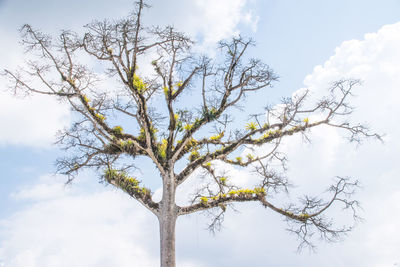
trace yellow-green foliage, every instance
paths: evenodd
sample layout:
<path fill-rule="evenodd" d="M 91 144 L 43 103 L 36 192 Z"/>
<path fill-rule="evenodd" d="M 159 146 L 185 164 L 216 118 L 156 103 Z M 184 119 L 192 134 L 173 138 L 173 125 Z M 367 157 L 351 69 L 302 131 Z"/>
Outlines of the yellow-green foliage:
<path fill-rule="evenodd" d="M 251 154 L 247 154 L 247 159 L 250 161 L 254 160 L 254 156 Z"/>
<path fill-rule="evenodd" d="M 147 86 L 140 77 L 135 74 L 134 73 L 133 80 L 133 85 L 138 92 L 141 93 L 145 92 L 147 90 Z"/>
<path fill-rule="evenodd" d="M 176 85 L 177 87 L 181 87 L 183 84 L 183 82 L 181 81 L 177 82 Z"/>
<path fill-rule="evenodd" d="M 126 182 L 127 182 L 134 186 L 138 186 L 139 185 L 139 181 L 136 179 L 132 177 L 128 177 L 130 178 L 126 178 Z"/>
<path fill-rule="evenodd" d="M 141 128 L 140 131 L 138 138 L 140 141 L 144 141 L 145 139 L 145 132 L 144 128 Z"/>
<path fill-rule="evenodd" d="M 242 157 L 236 157 L 236 159 L 235 157 L 236 161 L 240 163 L 242 161 Z"/>
<path fill-rule="evenodd" d="M 106 171 L 105 169 L 104 178 L 109 182 L 113 179 L 118 176 L 118 172 L 115 170 L 111 169 L 107 169 Z"/>
<path fill-rule="evenodd" d="M 145 129 L 143 128 L 141 128 L 140 131 L 138 138 L 141 142 L 142 141 L 146 140 L 145 131 Z M 152 126 L 150 126 L 150 128 L 151 134 L 155 135 L 156 134 L 158 130 Z"/>
<path fill-rule="evenodd" d="M 302 213 L 304 214 L 300 214 L 299 217 L 305 220 L 306 220 L 311 217 L 310 216 L 310 215 L 306 213 Z"/>
<path fill-rule="evenodd" d="M 214 108 L 216 107 L 212 107 L 208 110 L 204 108 L 203 111 L 203 117 L 210 121 L 211 121 L 217 118 L 218 109 Z"/>
<path fill-rule="evenodd" d="M 185 147 L 185 151 L 192 151 L 197 149 L 198 147 L 198 141 L 196 139 L 192 138 L 186 143 Z M 182 143 L 182 140 L 178 140 L 177 143 L 178 145 Z"/>
<path fill-rule="evenodd" d="M 183 127 L 186 131 L 190 131 L 192 129 L 193 125 L 194 124 L 187 124 Z"/>
<path fill-rule="evenodd" d="M 175 125 L 175 129 L 177 129 L 180 133 L 183 130 L 182 121 L 179 120 L 179 116 L 180 118 L 179 114 L 174 114 Z"/>
<path fill-rule="evenodd" d="M 167 144 L 168 144 L 167 139 L 162 139 L 161 145 L 160 143 L 158 146 L 158 152 L 161 157 L 165 159 L 166 158 L 166 154 Z"/>
<path fill-rule="evenodd" d="M 299 127 L 295 126 L 291 128 L 287 131 L 290 133 L 294 133 L 297 129 L 298 130 Z"/>
<path fill-rule="evenodd" d="M 163 87 L 163 90 L 166 97 L 168 96 L 169 92 L 169 88 L 167 87 Z M 176 92 L 176 90 L 172 90 L 171 95 L 173 96 Z"/>
<path fill-rule="evenodd" d="M 225 185 L 227 180 L 227 178 L 225 177 L 221 177 L 219 180 L 222 185 Z"/>
<path fill-rule="evenodd" d="M 224 133 L 224 132 L 219 133 L 221 134 L 211 136 L 209 139 L 213 141 L 219 141 L 222 137 L 223 139 Z"/>
<path fill-rule="evenodd" d="M 197 139 L 191 138 L 187 143 L 185 147 L 185 149 L 189 151 L 191 150 L 195 150 L 198 146 L 198 141 L 196 140 Z M 178 142 L 179 144 L 179 141 Z"/>
<path fill-rule="evenodd" d="M 132 146 L 133 145 L 133 141 L 131 139 L 127 139 L 129 140 L 123 141 L 120 142 L 120 146 L 123 148 L 128 148 Z"/>
<path fill-rule="evenodd" d="M 234 190 L 231 191 L 230 192 L 229 190 L 228 195 L 232 197 L 236 195 L 236 191 Z"/>
<path fill-rule="evenodd" d="M 241 190 L 237 190 L 237 194 L 240 195 L 250 195 L 254 194 L 254 190 L 250 189 L 239 189 Z"/>
<path fill-rule="evenodd" d="M 167 96 L 169 91 L 168 87 L 164 86 L 166 87 L 163 87 L 163 89 L 165 96 Z"/>
<path fill-rule="evenodd" d="M 189 146 L 192 147 L 196 147 L 198 145 L 198 141 L 196 139 L 192 138 L 191 138 L 188 143 Z"/>
<path fill-rule="evenodd" d="M 194 152 L 193 150 L 189 156 L 189 160 L 192 161 L 193 161 L 200 157 L 200 155 L 198 151 L 196 150 L 194 150 Z"/>
<path fill-rule="evenodd" d="M 232 190 L 228 192 L 228 195 L 232 197 L 237 196 L 246 196 L 261 195 L 265 195 L 265 189 L 263 188 L 257 187 L 253 189 L 246 189 Z"/>
<path fill-rule="evenodd" d="M 104 174 L 104 178 L 110 183 L 112 183 L 116 185 L 131 195 L 135 197 L 143 198 L 144 196 L 149 194 L 151 193 L 149 189 L 140 186 L 140 183 L 136 178 L 128 176 L 125 172 L 121 172 L 116 170 L 111 169 L 107 169 Z"/>
<path fill-rule="evenodd" d="M 115 134 L 122 135 L 123 133 L 123 128 L 120 126 L 116 126 L 112 128 L 112 129 Z"/>
<path fill-rule="evenodd" d="M 246 124 L 246 129 L 252 131 L 257 129 L 257 127 L 256 123 L 252 122 Z"/>
<path fill-rule="evenodd" d="M 194 123 L 193 126 L 196 127 L 201 123 L 201 120 L 198 118 L 196 118 Z"/>
<path fill-rule="evenodd" d="M 272 130 L 270 130 L 266 132 L 257 140 L 262 141 L 264 140 L 262 139 L 266 139 L 275 136 L 273 135 L 278 135 L 282 133 L 283 132 L 279 129 L 274 131 Z"/>
<path fill-rule="evenodd" d="M 177 119 L 176 128 L 178 132 L 182 132 L 183 130 L 182 121 L 178 120 Z"/>
<path fill-rule="evenodd" d="M 270 132 L 266 132 L 266 134 L 265 132 L 261 138 L 262 139 L 266 139 L 270 136 Z"/>
<path fill-rule="evenodd" d="M 99 113 L 95 114 L 95 115 L 100 121 L 104 121 L 105 120 L 105 116 Z"/>
<path fill-rule="evenodd" d="M 226 198 L 227 196 L 227 194 L 223 193 L 225 194 L 222 193 L 220 193 L 215 196 L 211 197 L 212 200 L 216 200 Z"/>
<path fill-rule="evenodd" d="M 256 187 L 255 189 L 254 187 L 254 193 L 258 195 L 261 194 L 262 195 L 266 194 L 266 193 L 265 189 L 260 187 Z"/>
<path fill-rule="evenodd" d="M 205 204 L 203 205 L 208 205 L 208 198 L 204 196 L 200 198 L 200 203 Z"/>
<path fill-rule="evenodd" d="M 83 95 L 83 98 L 86 103 L 89 103 L 91 100 L 85 95 Z"/>
<path fill-rule="evenodd" d="M 303 123 L 304 121 L 307 125 L 309 123 L 309 119 L 307 117 L 303 119 Z"/>

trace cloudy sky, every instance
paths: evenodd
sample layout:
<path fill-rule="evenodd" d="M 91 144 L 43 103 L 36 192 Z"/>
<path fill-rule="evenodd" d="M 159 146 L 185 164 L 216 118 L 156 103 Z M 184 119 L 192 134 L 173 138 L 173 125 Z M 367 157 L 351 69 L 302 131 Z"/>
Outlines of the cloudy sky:
<path fill-rule="evenodd" d="M 208 219 L 200 214 L 178 219 L 177 228 L 177 264 L 182 267 L 247 266 L 354 266 L 379 267 L 400 266 L 400 164 L 400 125 L 397 116 L 400 112 L 400 0 L 355 0 L 351 1 L 283 0 L 183 0 L 161 1 L 152 0 L 153 8 L 146 13 L 146 22 L 153 24 L 171 24 L 188 33 L 197 40 L 199 48 L 211 53 L 216 41 L 239 34 L 255 38 L 257 45 L 250 53 L 262 59 L 272 67 L 281 78 L 265 95 L 248 98 L 248 106 L 262 108 L 268 104 L 272 104 L 302 88 L 309 88 L 316 94 L 323 94 L 331 82 L 344 77 L 361 79 L 364 83 L 356 89 L 353 105 L 357 107 L 353 119 L 367 123 L 377 132 L 385 134 L 384 143 L 369 141 L 358 147 L 347 142 L 340 131 L 323 127 L 313 132 L 311 145 L 295 136 L 283 144 L 289 158 L 289 177 L 298 189 L 322 192 L 335 175 L 355 177 L 361 181 L 362 188 L 357 195 L 362 204 L 365 221 L 339 243 L 327 244 L 319 241 L 316 254 L 305 251 L 297 253 L 297 239 L 285 231 L 286 225 L 281 217 L 254 204 L 237 206 L 238 212 L 228 212 L 222 231 L 213 236 L 205 230 Z M 53 146 L 55 132 L 70 123 L 70 114 L 67 108 L 45 97 L 15 98 L 6 90 L 6 81 L 0 81 L 0 267 L 59 267 L 158 266 L 158 223 L 154 216 L 124 194 L 98 183 L 92 173 L 82 173 L 71 186 L 64 187 L 65 177 L 53 175 L 55 159 L 63 153 Z M 132 6 L 132 1 L 118 0 L 111 1 L 0 0 L 0 68 L 13 68 L 23 60 L 22 48 L 18 44 L 18 28 L 25 23 L 29 23 L 47 32 L 56 34 L 60 29 L 82 30 L 81 26 L 96 18 L 116 18 L 126 16 Z"/>

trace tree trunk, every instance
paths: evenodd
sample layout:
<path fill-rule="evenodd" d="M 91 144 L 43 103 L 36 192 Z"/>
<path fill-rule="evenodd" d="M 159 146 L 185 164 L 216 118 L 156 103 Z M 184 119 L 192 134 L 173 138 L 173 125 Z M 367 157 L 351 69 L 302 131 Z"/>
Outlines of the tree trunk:
<path fill-rule="evenodd" d="M 163 186 L 163 196 L 162 200 L 160 204 L 160 212 L 158 217 L 159 221 L 160 229 L 160 267 L 176 267 L 175 254 L 175 226 L 177 218 L 177 207 L 175 203 L 175 185 L 173 176 L 170 177 L 164 177 Z"/>
<path fill-rule="evenodd" d="M 175 254 L 175 230 L 176 216 L 173 217 L 161 219 L 159 220 L 160 224 L 160 267 L 176 267 Z"/>

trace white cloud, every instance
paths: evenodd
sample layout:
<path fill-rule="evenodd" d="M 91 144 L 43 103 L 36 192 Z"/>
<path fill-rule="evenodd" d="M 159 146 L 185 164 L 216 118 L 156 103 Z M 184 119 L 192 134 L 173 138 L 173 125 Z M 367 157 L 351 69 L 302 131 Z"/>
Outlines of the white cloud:
<path fill-rule="evenodd" d="M 221 251 L 224 245 L 229 244 L 229 259 L 223 253 L 224 265 L 235 266 L 242 266 L 239 257 L 247 260 L 246 265 L 259 266 L 359 266 L 378 267 L 399 265 L 399 247 L 400 233 L 397 226 L 400 221 L 399 197 L 400 185 L 398 178 L 400 174 L 400 168 L 396 161 L 400 156 L 400 127 L 396 116 L 400 113 L 400 75 L 400 23 L 384 26 L 376 33 L 366 34 L 365 39 L 346 41 L 335 50 L 335 54 L 321 66 L 315 67 L 314 72 L 306 77 L 304 81 L 305 86 L 311 90 L 314 98 L 324 95 L 332 82 L 344 78 L 358 78 L 363 80 L 363 85 L 355 89 L 355 97 L 351 100 L 356 109 L 352 117 L 354 121 L 367 122 L 373 130 L 386 134 L 384 145 L 377 141 L 367 141 L 360 147 L 350 144 L 343 139 L 343 132 L 337 129 L 326 127 L 321 127 L 311 132 L 311 144 L 303 142 L 300 136 L 293 136 L 284 142 L 282 149 L 287 152 L 289 159 L 289 177 L 296 186 L 293 194 L 300 195 L 306 193 L 319 195 L 331 182 L 334 176 L 350 176 L 361 181 L 362 189 L 354 196 L 361 201 L 363 209 L 362 216 L 367 220 L 358 226 L 344 241 L 336 245 L 318 244 L 318 254 L 292 254 L 296 247 L 296 240 L 281 231 L 285 226 L 278 215 L 253 205 L 239 205 L 240 214 L 228 213 L 224 229 L 215 240 L 202 235 L 203 241 L 209 248 L 202 250 L 211 253 L 216 250 Z M 212 263 L 208 262 L 209 266 L 219 266 L 222 262 L 219 257 L 215 256 Z M 337 220 L 342 222 L 351 219 L 334 211 Z M 187 227 L 194 222 L 193 217 L 184 219 Z M 264 255 L 268 257 L 259 257 L 254 255 Z"/>
<path fill-rule="evenodd" d="M 40 201 L 45 200 L 51 200 L 59 197 L 63 197 L 66 193 L 67 188 L 65 188 L 62 184 L 58 183 L 46 184 L 39 183 L 31 187 L 23 189 L 16 193 L 12 194 L 12 197 L 16 200 Z"/>
<path fill-rule="evenodd" d="M 50 98 L 43 96 L 37 96 L 24 100 L 12 98 L 9 93 L 1 93 L 0 94 L 0 122 L 2 126 L 0 130 L 0 145 L 21 145 L 37 147 L 49 146 L 53 142 L 56 131 L 61 129 L 69 124 L 70 115 L 67 107 Z M 169 13 L 179 29 L 191 34 L 196 38 L 200 36 L 202 50 L 212 46 L 218 41 L 224 38 L 228 38 L 238 34 L 240 25 L 247 25 L 255 31 L 258 19 L 254 12 L 246 7 L 247 0 L 226 0 L 216 1 L 209 0 L 205 1 L 192 1 L 165 3 L 173 12 Z M 17 31 L 7 32 L 6 28 L 0 28 L 0 34 L 2 38 L 2 50 L 0 48 L 1 68 L 13 69 L 19 63 L 23 63 L 22 48 L 15 49 L 18 40 Z M 155 6 L 156 13 L 149 13 L 156 18 L 157 9 L 164 15 L 163 3 Z M 6 88 L 7 82 L 0 79 L 0 87 Z M 49 26 L 39 24 L 35 27 L 41 27 L 49 28 Z M 176 12 L 180 12 L 180 16 L 176 16 Z M 151 23 L 157 23 L 157 21 L 150 20 Z M 16 7 L 10 6 L 11 10 Z M 19 24 L 27 23 L 24 21 Z M 84 19 L 79 16 L 80 20 Z M 82 24 L 87 23 L 85 20 Z"/>
<path fill-rule="evenodd" d="M 84 267 L 93 266 L 99 267 L 118 266 L 158 266 L 158 248 L 154 252 L 151 247 L 158 243 L 157 229 L 158 225 L 156 218 L 149 214 L 137 203 L 122 193 L 114 190 L 99 190 L 89 193 L 83 193 L 76 190 L 65 190 L 62 183 L 53 181 L 48 177 L 40 180 L 38 184 L 24 189 L 15 195 L 16 199 L 31 202 L 28 206 L 7 219 L 0 222 L 1 229 L 0 258 L 6 266 L 17 267 L 45 267 L 80 266 Z"/>
<path fill-rule="evenodd" d="M 193 16 L 197 30 L 204 35 L 204 44 L 211 44 L 223 39 L 240 34 L 238 28 L 239 23 L 243 23 L 251 26 L 255 32 L 258 19 L 251 11 L 245 11 L 246 0 L 223 0 L 219 1 L 207 0 L 206 1 L 200 0 L 195 0 L 195 6 L 193 9 L 197 14 L 201 14 L 203 16 Z"/>
<path fill-rule="evenodd" d="M 334 55 L 321 66 L 317 66 L 312 74 L 306 77 L 304 85 L 312 91 L 313 98 L 317 98 L 326 93 L 331 83 L 344 77 L 359 78 L 363 80 L 363 86 L 354 89 L 356 95 L 351 102 L 357 107 L 352 120 L 369 123 L 373 129 L 381 133 L 386 133 L 385 144 L 374 141 L 368 141 L 360 147 L 347 143 L 340 130 L 327 127 L 321 127 L 314 130 L 311 135 L 312 143 L 302 142 L 301 136 L 293 136 L 284 143 L 282 148 L 289 154 L 289 178 L 299 187 L 294 188 L 294 195 L 310 194 L 317 195 L 324 191 L 336 175 L 353 177 L 361 181 L 362 189 L 354 196 L 361 201 L 363 209 L 362 215 L 367 221 L 358 225 L 352 233 L 338 244 L 318 243 L 318 254 L 295 254 L 296 239 L 284 232 L 285 225 L 280 216 L 253 204 L 237 205 L 241 213 L 227 212 L 223 231 L 214 238 L 203 231 L 208 220 L 194 215 L 178 220 L 178 244 L 185 254 L 190 256 L 207 266 L 329 266 L 362 266 L 375 267 L 392 266 L 400 261 L 398 248 L 400 236 L 397 226 L 400 219 L 399 201 L 400 185 L 398 178 L 400 174 L 400 166 L 395 162 L 400 156 L 400 142 L 398 138 L 400 129 L 395 116 L 400 113 L 399 98 L 400 74 L 400 23 L 392 25 L 387 25 L 375 34 L 367 34 L 364 40 L 353 40 L 345 42 L 337 48 Z M 339 222 L 350 221 L 342 212 L 334 211 L 331 215 L 337 216 Z M 184 192 L 195 187 L 193 180 L 178 190 Z M 230 170 L 239 182 L 242 172 Z M 251 177 L 244 178 L 247 183 Z M 179 238 L 180 234 L 186 238 Z"/>
<path fill-rule="evenodd" d="M 36 147 L 50 146 L 55 140 L 55 135 L 57 131 L 69 124 L 70 117 L 68 108 L 55 100 L 48 97 L 40 96 L 34 96 L 24 99 L 18 99 L 7 93 L 0 93 L 0 123 L 2 126 L 0 130 L 0 145 L 20 145 Z"/>
<path fill-rule="evenodd" d="M 246 0 L 221 0 L 217 1 L 209 0 L 181 1 L 176 0 L 167 2 L 157 3 L 150 11 L 152 20 L 148 22 L 154 24 L 173 24 L 179 30 L 191 35 L 198 43 L 201 49 L 208 49 L 214 46 L 220 39 L 230 38 L 239 34 L 243 27 L 256 32 L 259 18 L 251 7 L 252 1 Z"/>
<path fill-rule="evenodd" d="M 343 77 L 363 78 L 363 86 L 357 89 L 354 104 L 358 107 L 353 119 L 369 122 L 374 129 L 387 134 L 384 146 L 375 142 L 367 143 L 358 149 L 342 141 L 338 130 L 323 128 L 314 132 L 312 145 L 299 143 L 299 139 L 293 138 L 285 144 L 291 160 L 289 175 L 296 184 L 306 183 L 306 190 L 319 192 L 334 175 L 351 175 L 360 179 L 364 187 L 358 196 L 363 205 L 366 222 L 360 226 L 340 245 L 320 245 L 319 254 L 294 255 L 295 245 L 294 240 L 281 231 L 284 227 L 279 217 L 269 211 L 253 205 L 240 205 L 241 213 L 228 213 L 224 231 L 214 239 L 204 231 L 204 220 L 194 215 L 178 221 L 177 244 L 182 266 L 234 266 L 279 266 L 369 266 L 374 267 L 391 266 L 400 261 L 398 251 L 400 236 L 397 225 L 400 220 L 399 200 L 400 184 L 398 180 L 400 168 L 395 161 L 400 158 L 400 127 L 396 116 L 400 113 L 399 99 L 400 75 L 400 23 L 383 27 L 379 32 L 366 35 L 364 40 L 353 40 L 345 42 L 335 50 L 335 54 L 324 65 L 316 67 L 313 73 L 306 77 L 304 84 L 316 94 L 321 94 L 330 82 Z M 102 191 L 89 193 L 61 191 L 58 185 L 42 181 L 38 185 L 20 191 L 14 197 L 20 200 L 30 200 L 35 202 L 0 223 L 0 264 L 13 267 L 29 266 L 131 266 L 133 262 L 139 266 L 158 266 L 158 226 L 155 218 L 132 200 L 114 191 Z M 235 33 L 229 22 L 222 32 Z M 240 1 L 236 1 L 236 6 L 241 6 Z M 206 12 L 210 17 L 215 14 Z"/>
<path fill-rule="evenodd" d="M 69 124 L 70 117 L 68 107 L 47 96 L 39 95 L 23 98 L 17 98 L 12 95 L 11 91 L 6 90 L 10 84 L 3 76 L 0 76 L 0 146 L 5 145 L 21 145 L 35 147 L 46 147 L 51 145 L 55 140 L 55 135 L 57 131 Z M 15 69 L 17 65 L 23 63 L 22 51 L 21 47 L 16 47 L 18 40 L 15 36 L 0 28 L 0 34 L 2 37 L 2 49 L 0 49 L 0 57 L 2 60 L 0 67 L 1 73 L 4 68 L 11 70 Z M 14 49 L 10 50 L 11 46 Z"/>
<path fill-rule="evenodd" d="M 400 131 L 400 127 L 397 123 L 396 114 L 400 113 L 399 101 L 400 97 L 400 75 L 400 23 L 384 26 L 376 33 L 366 34 L 364 40 L 353 40 L 344 42 L 335 51 L 335 55 L 322 65 L 315 67 L 314 72 L 306 77 L 304 83 L 315 95 L 323 95 L 330 83 L 341 78 L 358 78 L 363 80 L 362 86 L 355 89 L 355 96 L 352 100 L 352 104 L 357 108 L 352 117 L 353 121 L 368 122 L 372 129 L 380 133 L 385 133 L 385 145 L 378 142 L 367 142 L 362 146 L 357 148 L 343 141 L 341 131 L 327 128 L 316 130 L 312 136 L 312 145 L 302 144 L 295 138 L 285 144 L 291 161 L 289 174 L 296 184 L 307 184 L 299 189 L 309 188 L 314 191 L 329 182 L 330 178 L 336 175 L 344 176 L 349 175 L 359 179 L 363 185 L 363 189 L 356 197 L 360 199 L 363 206 L 366 223 L 360 226 L 345 244 L 344 249 L 340 249 L 334 254 L 339 254 L 350 262 L 358 258 L 357 266 L 392 266 L 399 258 L 398 242 L 400 235 L 393 222 L 400 222 L 399 209 L 397 204 L 400 191 L 400 184 L 397 179 L 400 174 L 400 166 L 393 161 L 400 157 L 400 142 L 397 137 Z M 329 253 L 327 249 L 322 253 Z"/>

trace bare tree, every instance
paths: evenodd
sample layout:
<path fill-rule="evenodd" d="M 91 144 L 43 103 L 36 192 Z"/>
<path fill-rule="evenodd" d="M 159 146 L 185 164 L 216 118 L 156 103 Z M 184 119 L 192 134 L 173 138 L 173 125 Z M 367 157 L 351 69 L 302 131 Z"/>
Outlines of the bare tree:
<path fill-rule="evenodd" d="M 310 238 L 315 232 L 327 240 L 335 240 L 352 227 L 335 227 L 330 219 L 324 216 L 326 210 L 336 203 L 352 211 L 354 219 L 358 219 L 357 212 L 358 201 L 350 199 L 358 183 L 340 177 L 328 190 L 333 194 L 328 200 L 307 196 L 298 202 L 283 206 L 273 202 L 273 196 L 289 190 L 289 182 L 285 175 L 285 156 L 279 149 L 282 140 L 296 134 L 301 134 L 306 138 L 312 128 L 322 125 L 337 127 L 348 133 L 350 141 L 359 142 L 366 137 L 381 138 L 376 134 L 371 134 L 366 127 L 360 124 L 352 124 L 347 121 L 353 110 L 348 101 L 353 88 L 360 82 L 348 79 L 335 82 L 326 96 L 312 105 L 307 101 L 309 92 L 305 91 L 283 101 L 279 107 L 267 109 L 267 116 L 254 115 L 243 129 L 234 129 L 238 124 L 233 122 L 234 107 L 239 108 L 247 94 L 256 93 L 269 86 L 278 78 L 269 67 L 258 59 L 248 57 L 246 53 L 253 41 L 238 37 L 219 43 L 219 56 L 213 57 L 201 56 L 190 52 L 194 41 L 171 27 L 143 27 L 141 19 L 145 4 L 140 0 L 129 17 L 116 21 L 95 21 L 85 26 L 87 32 L 82 36 L 70 31 L 62 31 L 56 40 L 26 24 L 21 28 L 22 41 L 27 51 L 35 60 L 28 60 L 25 67 L 15 71 L 4 70 L 4 74 L 9 78 L 11 88 L 16 92 L 50 95 L 68 103 L 76 115 L 73 124 L 58 135 L 58 143 L 69 152 L 69 157 L 58 159 L 58 171 L 69 176 L 69 182 L 84 168 L 97 170 L 102 180 L 124 191 L 157 216 L 160 228 L 161 267 L 175 267 L 175 223 L 179 216 L 206 210 L 212 212 L 214 217 L 210 225 L 211 230 L 218 228 L 228 207 L 237 202 L 257 202 L 284 217 L 292 226 L 290 230 L 300 237 L 300 246 L 312 244 Z M 161 202 L 153 201 L 151 190 L 130 174 L 137 166 L 137 158 L 147 157 L 154 163 L 161 179 L 163 191 Z M 259 179 L 257 187 L 243 188 L 233 183 L 229 176 L 216 167 L 217 163 L 251 170 Z M 176 189 L 188 179 L 199 179 L 199 175 L 194 175 L 200 170 L 209 178 L 186 206 L 177 206 L 176 201 Z M 80 61 L 88 56 L 98 61 L 102 73 L 93 70 Z M 187 90 L 199 96 L 188 104 L 179 101 Z M 152 64 L 153 74 L 141 75 L 138 64 Z M 100 85 L 106 80 L 113 82 L 113 90 Z M 245 148 L 255 152 L 241 157 Z M 314 114 L 318 115 L 315 120 L 310 119 Z M 278 172 L 277 162 L 283 170 Z"/>

